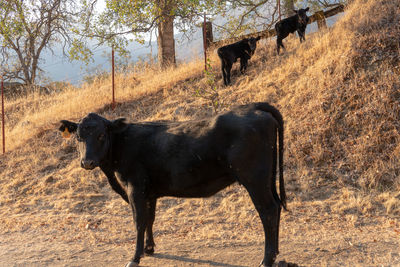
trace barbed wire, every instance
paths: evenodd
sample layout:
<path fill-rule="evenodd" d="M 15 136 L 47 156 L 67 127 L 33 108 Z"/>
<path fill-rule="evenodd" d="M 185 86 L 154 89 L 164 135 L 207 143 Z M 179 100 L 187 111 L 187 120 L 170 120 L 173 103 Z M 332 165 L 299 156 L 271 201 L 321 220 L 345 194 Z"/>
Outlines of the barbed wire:
<path fill-rule="evenodd" d="M 47 68 L 53 66 L 64 64 L 68 62 L 68 59 L 65 59 L 58 61 L 47 65 L 41 66 L 42 69 Z M 92 54 L 95 55 L 106 50 L 110 50 L 110 52 L 112 48 L 108 47 L 103 47 L 105 48 L 98 49 L 93 51 Z M 137 49 L 134 49 L 133 53 L 134 52 L 139 51 L 144 49 L 148 49 L 148 47 L 142 47 Z"/>
<path fill-rule="evenodd" d="M 55 62 L 52 63 L 48 65 L 42 66 L 40 67 L 43 68 L 47 68 L 53 66 L 60 65 L 58 64 L 63 64 L 69 59 L 62 59 L 62 60 Z M 93 51 L 93 54 L 98 54 L 96 53 L 101 52 L 110 48 L 107 47 L 105 48 L 98 49 Z"/>
<path fill-rule="evenodd" d="M 109 57 L 108 59 L 107 57 L 106 59 L 96 64 L 97 65 L 93 67 L 92 70 L 88 69 L 90 70 L 81 71 L 80 74 L 71 76 L 72 77 L 66 77 L 62 79 L 72 84 L 74 84 L 81 81 L 85 78 L 85 76 L 91 75 L 95 72 L 95 68 L 100 65 L 104 65 L 110 61 Z M 140 53 L 135 56 L 139 58 L 141 56 L 149 54 L 147 53 Z M 145 49 L 149 49 L 146 47 L 141 47 L 143 48 L 135 49 L 135 52 L 138 51 Z M 104 68 L 101 70 L 104 70 L 106 72 L 110 71 Z"/>

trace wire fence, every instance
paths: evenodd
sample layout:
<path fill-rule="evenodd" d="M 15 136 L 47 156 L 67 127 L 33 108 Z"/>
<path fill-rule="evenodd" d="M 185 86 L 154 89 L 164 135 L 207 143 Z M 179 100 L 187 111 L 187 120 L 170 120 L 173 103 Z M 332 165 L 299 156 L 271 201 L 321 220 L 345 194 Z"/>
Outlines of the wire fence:
<path fill-rule="evenodd" d="M 2 151 L 4 155 L 6 151 L 5 147 L 6 143 L 5 129 L 6 127 L 4 104 L 5 106 L 5 90 L 11 86 L 9 82 L 6 86 L 2 76 L 0 76 L 1 98 L 1 112 L 2 146 Z M 112 48 L 108 47 L 104 47 L 99 49 L 93 50 L 92 55 L 97 55 L 108 50 L 110 52 L 109 56 L 106 54 L 104 59 L 99 62 L 96 62 L 97 66 L 103 66 L 101 71 L 105 73 L 108 72 L 108 67 L 110 70 L 113 69 L 110 64 L 114 65 L 114 59 L 113 52 Z M 80 70 L 79 74 L 68 77 L 68 76 L 63 78 L 62 81 L 72 84 L 76 84 L 84 80 L 86 76 L 95 75 L 92 70 L 88 69 L 84 71 Z M 57 66 L 65 66 L 67 60 L 63 59 L 46 65 L 40 66 L 41 69 L 46 69 L 53 68 Z M 149 47 L 142 47 L 133 50 L 132 53 L 135 53 L 136 58 L 149 54 L 148 52 L 142 53 L 138 53 L 138 51 L 149 50 Z M 112 93 L 114 97 L 114 81 L 112 84 Z M 113 102 L 112 107 L 115 107 L 115 100 L 113 96 Z M 114 75 L 114 70 L 111 74 Z M 110 66 L 105 68 L 104 66 Z"/>
<path fill-rule="evenodd" d="M 110 64 L 106 64 L 111 60 L 111 47 L 104 47 L 99 49 L 92 51 L 92 56 L 98 56 L 102 53 L 107 52 L 102 59 L 95 59 L 94 61 L 87 64 L 83 63 L 77 63 L 78 67 L 80 68 L 79 73 L 71 76 L 67 75 L 63 77 L 55 79 L 71 83 L 71 84 L 76 85 L 83 81 L 85 77 L 89 76 L 96 75 L 96 71 L 101 73 L 111 71 L 111 67 Z M 74 63 L 66 59 L 61 60 L 45 65 L 39 67 L 49 73 L 49 69 L 53 68 L 57 69 L 57 66 L 68 66 Z M 140 51 L 146 50 L 150 49 L 147 47 L 143 47 L 135 49 L 130 53 L 133 53 L 136 58 L 139 58 L 148 54 L 148 52 L 140 53 Z M 50 80 L 54 79 L 50 77 Z"/>
<path fill-rule="evenodd" d="M 256 36 L 260 36 L 263 38 L 267 38 L 276 35 L 275 30 L 266 30 L 258 32 L 227 39 L 217 41 L 213 42 L 212 27 L 212 23 L 206 21 L 206 17 L 204 14 L 204 19 L 201 36 L 191 41 L 194 42 L 201 40 L 203 40 L 203 49 L 205 61 L 205 70 L 207 70 L 207 51 L 209 48 L 213 49 L 225 44 L 234 42 L 240 39 Z M 325 27 L 326 27 L 326 18 L 333 16 L 344 11 L 345 5 L 339 5 L 336 7 L 326 11 L 319 11 L 310 16 L 309 24 L 310 23 L 317 21 L 319 29 Z M 91 55 L 97 55 L 101 52 L 110 51 L 110 58 L 107 54 L 105 59 L 101 61 L 101 63 L 96 65 L 106 66 L 110 66 L 112 73 L 112 83 L 113 107 L 115 106 L 114 93 L 114 52 L 109 46 L 93 50 Z M 3 155 L 5 152 L 5 126 L 4 95 L 4 86 L 3 77 L 1 77 L 1 97 L 2 101 L 1 105 L 2 111 L 2 144 Z M 81 81 L 86 77 L 93 74 L 93 70 L 86 70 L 70 77 L 65 77 L 62 81 L 75 84 Z M 132 50 L 134 51 L 136 58 L 140 58 L 140 56 L 152 54 L 152 48 L 150 52 L 140 53 L 137 52 L 146 49 L 147 51 L 150 47 L 143 47 Z M 65 60 L 62 60 L 54 62 L 40 67 L 43 69 L 67 64 Z M 103 68 L 102 71 L 107 72 L 108 68 Z M 111 56 L 111 65 L 106 64 L 110 61 Z M 177 47 L 182 47 L 185 45 L 181 45 Z"/>

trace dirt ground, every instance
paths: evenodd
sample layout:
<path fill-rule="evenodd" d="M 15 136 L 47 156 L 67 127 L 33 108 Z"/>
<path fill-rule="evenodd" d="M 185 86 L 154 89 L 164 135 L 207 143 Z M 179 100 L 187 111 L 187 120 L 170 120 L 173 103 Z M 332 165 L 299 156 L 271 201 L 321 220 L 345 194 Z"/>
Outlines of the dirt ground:
<path fill-rule="evenodd" d="M 2 207 L 0 246 L 0 266 L 124 266 L 133 255 L 135 231 L 129 207 L 105 186 L 103 196 L 94 196 L 86 208 L 76 205 L 72 208 L 60 209 L 38 205 L 38 209 L 26 208 L 20 212 Z M 264 239 L 260 221 L 243 188 L 235 185 L 208 199 L 184 199 L 164 198 L 159 200 L 154 228 L 156 247 L 155 255 L 143 257 L 140 266 L 224 266 L 228 267 L 251 266 L 258 266 L 263 254 Z M 282 213 L 280 236 L 280 253 L 277 260 L 297 263 L 301 266 L 400 266 L 400 216 L 361 214 L 351 209 L 338 213 L 331 210 L 339 200 L 334 194 L 327 200 L 302 200 L 298 197 L 289 202 L 290 211 Z"/>

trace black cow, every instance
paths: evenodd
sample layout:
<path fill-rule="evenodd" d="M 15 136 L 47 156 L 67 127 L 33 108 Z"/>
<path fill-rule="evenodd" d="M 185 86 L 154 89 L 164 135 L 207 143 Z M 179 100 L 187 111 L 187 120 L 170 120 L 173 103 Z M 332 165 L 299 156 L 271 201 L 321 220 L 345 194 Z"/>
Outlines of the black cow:
<path fill-rule="evenodd" d="M 283 39 L 287 37 L 289 33 L 293 33 L 297 31 L 301 42 L 305 40 L 305 32 L 309 19 L 305 13 L 309 10 L 309 6 L 305 9 L 293 10 L 296 14 L 290 17 L 284 19 L 276 23 L 275 27 L 277 35 L 277 50 L 278 56 L 280 51 L 280 47 L 285 48 L 282 42 Z"/>
<path fill-rule="evenodd" d="M 265 253 L 261 266 L 272 266 L 278 251 L 278 240 L 281 206 L 286 207 L 286 200 L 283 176 L 283 120 L 279 110 L 266 103 L 255 103 L 239 106 L 221 115 L 205 119 L 181 122 L 164 122 L 126 123 L 123 118 L 111 121 L 91 112 L 78 123 L 63 120 L 59 130 L 65 133 L 76 133 L 81 166 L 89 171 L 98 166 L 106 175 L 111 186 L 125 201 L 129 203 L 136 218 L 137 238 L 135 254 L 132 260 L 126 266 L 137 266 L 143 253 L 153 254 L 155 245 L 152 232 L 157 199 L 164 196 L 185 197 L 209 197 L 236 181 L 246 188 L 260 216 L 265 231 Z M 277 163 L 279 161 L 279 197 L 276 188 Z M 279 147 L 277 140 L 279 136 Z M 144 244 L 145 231 L 146 239 Z"/>
<path fill-rule="evenodd" d="M 254 53 L 256 49 L 257 41 L 259 41 L 260 37 L 252 38 L 246 38 L 238 42 L 218 48 L 217 52 L 219 57 L 221 61 L 221 65 L 222 73 L 225 85 L 229 85 L 231 81 L 230 76 L 231 78 L 231 71 L 233 63 L 237 61 L 238 58 L 240 58 L 240 70 L 242 74 L 247 70 L 248 61 Z"/>

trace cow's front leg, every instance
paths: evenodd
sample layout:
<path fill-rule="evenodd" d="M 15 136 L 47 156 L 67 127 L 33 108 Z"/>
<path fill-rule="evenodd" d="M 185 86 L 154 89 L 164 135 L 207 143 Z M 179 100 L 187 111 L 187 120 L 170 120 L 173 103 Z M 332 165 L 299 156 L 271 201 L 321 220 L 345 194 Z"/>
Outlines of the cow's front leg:
<path fill-rule="evenodd" d="M 298 35 L 299 35 L 300 42 L 301 44 L 304 40 L 305 42 L 305 32 L 304 32 L 301 30 L 297 30 Z"/>
<path fill-rule="evenodd" d="M 147 219 L 146 232 L 146 237 L 145 248 L 144 250 L 145 254 L 150 255 L 154 254 L 154 250 L 155 244 L 153 237 L 153 233 L 152 229 L 155 218 L 156 203 L 157 199 L 152 199 L 148 201 L 147 200 L 148 215 Z"/>
<path fill-rule="evenodd" d="M 136 241 L 136 247 L 134 256 L 131 262 L 130 262 L 125 266 L 128 267 L 138 266 L 140 262 L 140 259 L 144 253 L 144 236 L 147 222 L 148 218 L 148 211 L 146 203 L 145 194 L 144 190 L 140 187 L 136 187 L 132 188 L 133 187 L 129 185 L 128 195 L 130 204 L 132 209 L 134 221 L 136 212 L 136 228 L 137 232 Z"/>
<path fill-rule="evenodd" d="M 243 58 L 241 58 L 240 61 L 240 70 L 242 74 L 244 74 L 247 68 L 248 63 L 247 59 Z"/>
<path fill-rule="evenodd" d="M 229 62 L 224 66 L 226 67 L 225 72 L 226 70 L 226 84 L 224 84 L 228 86 L 231 82 L 231 71 L 233 63 Z"/>

